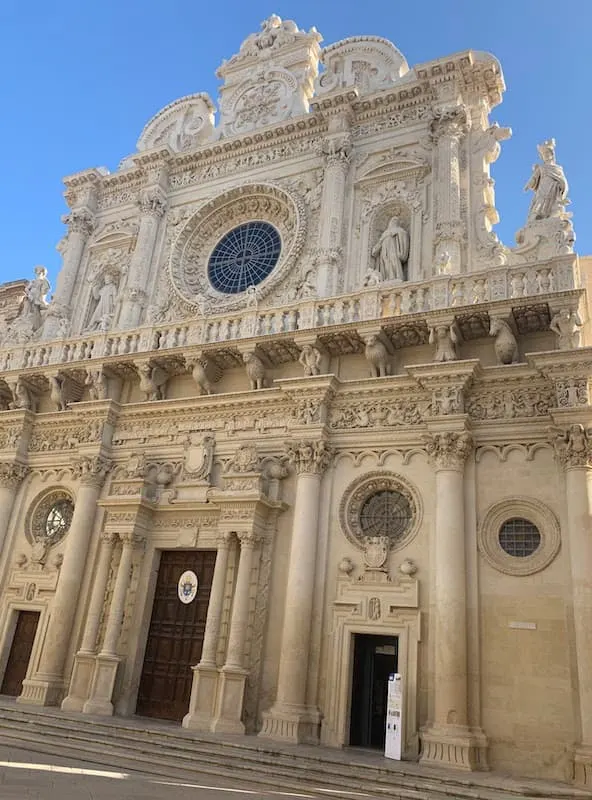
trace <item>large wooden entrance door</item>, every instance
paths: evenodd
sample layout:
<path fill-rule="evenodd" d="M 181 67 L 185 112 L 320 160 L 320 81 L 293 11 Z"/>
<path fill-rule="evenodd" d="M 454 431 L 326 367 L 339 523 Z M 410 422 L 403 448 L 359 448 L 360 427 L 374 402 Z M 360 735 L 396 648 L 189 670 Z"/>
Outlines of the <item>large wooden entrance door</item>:
<path fill-rule="evenodd" d="M 39 612 L 27 611 L 19 611 L 15 630 L 10 652 L 0 691 L 3 695 L 20 696 L 22 689 L 22 685 L 26 675 L 40 616 Z"/>
<path fill-rule="evenodd" d="M 216 556 L 216 551 L 177 551 L 162 552 L 136 710 L 136 714 L 164 719 L 181 720 L 188 710 L 193 675 L 191 667 L 200 661 L 209 599 Z M 181 576 L 188 569 L 196 574 L 199 582 L 197 594 L 192 602 L 185 604 L 180 601 L 178 595 L 178 583 Z"/>
<path fill-rule="evenodd" d="M 397 672 L 398 656 L 398 638 L 394 636 L 383 636 L 356 634 L 354 638 L 354 654 L 350 734 L 350 745 L 384 749 L 386 729 L 386 712 L 389 674 Z"/>

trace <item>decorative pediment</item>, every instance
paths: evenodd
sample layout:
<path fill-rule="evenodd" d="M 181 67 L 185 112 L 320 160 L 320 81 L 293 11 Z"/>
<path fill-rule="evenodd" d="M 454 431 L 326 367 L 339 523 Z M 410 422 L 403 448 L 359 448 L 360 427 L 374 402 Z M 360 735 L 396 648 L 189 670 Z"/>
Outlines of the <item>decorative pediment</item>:
<path fill-rule="evenodd" d="M 385 180 L 389 178 L 420 180 L 427 174 L 430 168 L 427 160 L 418 150 L 407 150 L 393 149 L 377 155 L 364 158 L 358 165 L 358 181 L 368 181 L 376 179 Z"/>
<path fill-rule="evenodd" d="M 215 106 L 207 93 L 196 93 L 176 100 L 157 113 L 145 126 L 137 143 L 138 151 L 148 150 L 159 146 L 168 145 L 173 152 L 184 152 L 213 139 L 214 135 L 214 122 Z"/>
<path fill-rule="evenodd" d="M 389 41 L 380 37 L 370 36 L 361 36 L 348 38 L 326 48 L 322 53 L 321 60 L 326 69 L 317 79 L 315 88 L 318 95 L 349 87 L 356 87 L 360 96 L 370 94 L 392 86 L 409 71 L 407 61 L 397 48 Z"/>

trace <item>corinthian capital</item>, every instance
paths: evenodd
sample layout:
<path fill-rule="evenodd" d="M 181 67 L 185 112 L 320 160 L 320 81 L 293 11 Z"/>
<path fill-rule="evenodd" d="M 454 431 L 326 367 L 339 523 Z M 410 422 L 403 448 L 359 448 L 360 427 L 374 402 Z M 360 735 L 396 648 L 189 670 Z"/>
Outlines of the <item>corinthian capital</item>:
<path fill-rule="evenodd" d="M 159 218 L 163 216 L 166 210 L 166 198 L 161 190 L 157 188 L 147 189 L 142 191 L 138 199 L 138 206 L 142 215 L 153 216 Z"/>
<path fill-rule="evenodd" d="M 21 464 L 10 462 L 0 462 L 0 488 L 17 489 L 20 484 L 28 474 L 29 468 L 26 466 Z"/>
<path fill-rule="evenodd" d="M 80 234 L 87 239 L 93 232 L 95 228 L 95 223 L 93 215 L 86 209 L 74 209 L 66 215 L 62 217 L 62 221 L 69 226 L 69 234 Z"/>
<path fill-rule="evenodd" d="M 323 440 L 318 441 L 302 440 L 297 442 L 290 442 L 286 443 L 286 455 L 288 460 L 294 467 L 298 474 L 322 474 L 330 464 L 333 456 L 333 452 Z"/>
<path fill-rule="evenodd" d="M 327 167 L 336 166 L 340 166 L 345 169 L 350 164 L 352 150 L 351 135 L 348 131 L 324 138 L 320 144 L 320 152 L 324 159 Z"/>
<path fill-rule="evenodd" d="M 471 435 L 467 432 L 443 432 L 425 435 L 425 448 L 431 462 L 436 469 L 447 469 L 462 470 L 465 462 L 471 451 L 473 444 Z"/>
<path fill-rule="evenodd" d="M 432 136 L 436 141 L 442 137 L 459 137 L 465 134 L 468 129 L 468 119 L 465 107 L 461 105 L 455 105 L 441 107 L 434 111 L 434 116 L 431 125 L 431 130 Z"/>
<path fill-rule="evenodd" d="M 566 428 L 552 428 L 551 433 L 555 435 L 552 441 L 557 462 L 565 469 L 588 467 L 592 467 L 592 433 L 590 429 L 586 430 L 582 424 L 573 424 Z"/>
<path fill-rule="evenodd" d="M 72 467 L 73 476 L 81 481 L 81 485 L 100 487 L 102 486 L 106 476 L 112 466 L 112 462 L 100 455 L 96 456 L 83 456 Z"/>

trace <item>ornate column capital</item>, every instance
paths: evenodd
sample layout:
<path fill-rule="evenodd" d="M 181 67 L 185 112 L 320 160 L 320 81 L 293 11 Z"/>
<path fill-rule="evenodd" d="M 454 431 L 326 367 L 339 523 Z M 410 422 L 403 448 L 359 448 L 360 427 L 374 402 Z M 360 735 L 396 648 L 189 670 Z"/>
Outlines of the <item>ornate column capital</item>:
<path fill-rule="evenodd" d="M 235 534 L 231 531 L 223 531 L 219 532 L 216 538 L 217 550 L 228 550 L 233 539 Z"/>
<path fill-rule="evenodd" d="M 552 442 L 557 462 L 563 469 L 578 468 L 592 468 L 592 429 L 585 429 L 582 424 L 574 423 L 565 428 L 554 427 L 549 430 L 553 436 Z"/>
<path fill-rule="evenodd" d="M 69 226 L 69 234 L 75 233 L 80 234 L 85 238 L 89 238 L 95 228 L 95 221 L 94 216 L 87 208 L 75 208 L 62 217 L 62 222 Z"/>
<path fill-rule="evenodd" d="M 261 538 L 260 534 L 253 531 L 239 531 L 235 533 L 240 541 L 241 551 L 247 548 L 253 549 L 257 545 Z"/>
<path fill-rule="evenodd" d="M 333 457 L 333 450 L 322 440 L 315 441 L 307 440 L 302 440 L 295 442 L 287 442 L 285 446 L 287 459 L 294 467 L 297 474 L 316 474 L 321 475 L 329 466 Z"/>
<path fill-rule="evenodd" d="M 107 545 L 113 545 L 116 541 L 118 537 L 114 532 L 106 531 L 102 531 L 100 535 L 101 542 Z"/>
<path fill-rule="evenodd" d="M 161 189 L 156 187 L 141 190 L 137 203 L 142 215 L 155 217 L 158 219 L 164 215 L 167 207 L 166 197 Z"/>
<path fill-rule="evenodd" d="M 445 431 L 424 436 L 425 448 L 430 461 L 436 470 L 454 470 L 461 471 L 464 467 L 465 462 L 472 450 L 473 446 L 472 436 L 466 431 L 457 432 Z"/>
<path fill-rule="evenodd" d="M 12 462 L 0 462 L 0 488 L 7 488 L 15 490 L 20 485 L 27 475 L 29 471 L 29 467 L 24 465 Z"/>
<path fill-rule="evenodd" d="M 469 128 L 469 121 L 465 107 L 462 105 L 455 105 L 437 108 L 434 112 L 434 116 L 430 126 L 432 137 L 436 141 L 444 137 L 459 138 L 467 132 Z"/>
<path fill-rule="evenodd" d="M 319 153 L 323 157 L 326 168 L 335 167 L 347 170 L 351 161 L 352 149 L 352 137 L 348 130 L 343 132 L 325 137 L 320 143 L 319 148 Z"/>
<path fill-rule="evenodd" d="M 83 486 L 93 486 L 99 488 L 103 485 L 106 476 L 112 465 L 112 461 L 100 455 L 95 456 L 82 456 L 78 461 L 73 464 L 72 469 L 73 475 L 75 479 L 79 479 Z"/>

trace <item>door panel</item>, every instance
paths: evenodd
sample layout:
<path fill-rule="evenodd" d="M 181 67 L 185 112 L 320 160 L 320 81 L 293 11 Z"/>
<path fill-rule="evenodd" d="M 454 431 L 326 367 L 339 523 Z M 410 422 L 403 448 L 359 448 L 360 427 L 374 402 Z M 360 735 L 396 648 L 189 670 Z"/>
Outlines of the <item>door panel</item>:
<path fill-rule="evenodd" d="M 354 634 L 354 656 L 351 707 L 350 738 L 351 745 L 384 749 L 385 737 L 387 697 L 388 691 L 388 675 L 397 671 L 398 657 L 398 637 L 378 636 L 363 634 Z"/>
<path fill-rule="evenodd" d="M 19 611 L 15 631 L 7 664 L 0 690 L 1 694 L 16 696 L 21 695 L 23 679 L 25 679 L 34 642 L 40 615 L 39 612 L 27 611 Z"/>
<path fill-rule="evenodd" d="M 200 661 L 209 599 L 216 556 L 216 551 L 163 551 L 157 581 L 152 614 L 138 696 L 136 714 L 180 721 L 188 710 L 193 674 L 191 668 Z M 179 578 L 187 570 L 192 570 L 197 575 L 199 583 L 196 598 L 186 605 L 179 600 L 177 591 Z"/>

